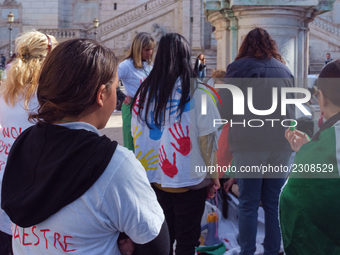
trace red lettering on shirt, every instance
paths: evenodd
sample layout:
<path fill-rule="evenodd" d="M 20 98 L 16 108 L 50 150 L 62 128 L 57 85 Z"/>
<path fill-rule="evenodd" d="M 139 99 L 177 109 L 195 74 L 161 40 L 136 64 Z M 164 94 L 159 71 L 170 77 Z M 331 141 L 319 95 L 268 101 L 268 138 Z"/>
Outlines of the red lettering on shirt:
<path fill-rule="evenodd" d="M 6 164 L 5 163 L 4 161 L 0 161 L 0 172 L 2 170 L 2 166 Z"/>
<path fill-rule="evenodd" d="M 11 146 L 9 143 L 5 148 L 7 148 L 5 150 L 5 154 L 8 155 L 10 150 Z"/>
<path fill-rule="evenodd" d="M 9 130 L 9 128 L 3 128 L 3 136 L 6 137 L 10 137 Z M 6 131 L 7 129 L 7 133 Z"/>
<path fill-rule="evenodd" d="M 6 145 L 4 141 L 0 140 L 0 152 L 1 152 L 5 149 Z"/>
<path fill-rule="evenodd" d="M 18 131 L 15 127 L 11 127 L 11 132 L 12 138 L 17 139 L 17 137 L 21 134 L 22 130 L 21 126 Z"/>
<path fill-rule="evenodd" d="M 18 238 L 19 240 L 20 245 L 21 243 L 20 234 L 18 228 L 16 224 L 14 231 L 13 237 L 14 239 Z"/>
<path fill-rule="evenodd" d="M 59 233 L 55 232 L 54 235 L 54 246 L 57 250 L 56 244 L 57 240 L 59 244 L 63 251 L 65 251 L 65 250 L 62 243 L 61 243 L 59 239 L 61 238 L 59 237 L 61 237 Z"/>
<path fill-rule="evenodd" d="M 42 229 L 39 231 L 43 232 L 44 237 L 46 242 L 46 249 L 48 249 L 48 241 L 46 237 L 46 232 L 49 232 L 51 230 L 49 229 Z"/>
<path fill-rule="evenodd" d="M 40 244 L 45 246 L 47 250 L 52 248 L 52 246 L 48 247 L 48 238 L 46 238 L 53 234 L 54 240 L 54 248 L 58 250 L 62 250 L 64 252 L 72 252 L 78 250 L 76 249 L 72 249 L 71 245 L 75 245 L 68 240 L 74 238 L 71 236 L 62 236 L 60 233 L 56 232 L 50 232 L 51 230 L 49 229 L 41 229 L 40 232 L 42 232 L 45 239 L 45 244 L 44 243 L 40 243 L 40 238 L 36 232 L 37 227 L 33 226 L 32 228 L 21 228 L 16 225 L 15 224 L 11 226 L 13 234 L 14 241 L 16 240 L 14 239 L 19 239 L 19 243 L 25 246 L 32 246 L 32 245 L 36 246 Z M 22 243 L 20 233 L 21 229 L 22 229 Z M 31 229 L 32 234 L 28 232 L 26 232 L 30 229 Z M 36 240 L 35 244 L 34 241 L 33 235 L 35 236 Z M 49 235 L 48 231 L 51 234 Z M 30 241 L 32 242 L 28 242 L 28 240 Z"/>
<path fill-rule="evenodd" d="M 22 133 L 22 129 L 21 127 L 17 129 L 18 128 L 12 127 L 4 127 L 2 130 L 3 136 L 5 137 L 9 137 L 9 138 L 11 137 L 15 139 L 17 139 L 18 136 Z"/>
<path fill-rule="evenodd" d="M 9 154 L 9 149 L 10 151 L 11 146 L 10 144 L 6 144 L 4 141 L 0 140 L 0 153 L 3 152 L 7 155 Z"/>
<path fill-rule="evenodd" d="M 30 236 L 26 233 L 25 232 L 25 228 L 23 228 L 23 240 L 22 244 L 25 246 L 30 245 L 32 245 L 32 243 L 25 243 L 25 236 Z"/>
<path fill-rule="evenodd" d="M 67 245 L 73 245 L 73 243 L 67 243 L 66 239 L 69 238 L 74 238 L 71 236 L 64 236 L 64 240 L 65 250 L 63 251 L 68 252 L 76 251 L 76 249 L 68 250 L 66 249 L 68 248 Z"/>
<path fill-rule="evenodd" d="M 39 244 L 40 243 L 40 239 L 39 238 L 34 231 L 34 229 L 37 227 L 35 226 L 32 227 L 32 232 L 35 237 L 37 238 L 37 242 L 34 244 L 35 246 Z"/>

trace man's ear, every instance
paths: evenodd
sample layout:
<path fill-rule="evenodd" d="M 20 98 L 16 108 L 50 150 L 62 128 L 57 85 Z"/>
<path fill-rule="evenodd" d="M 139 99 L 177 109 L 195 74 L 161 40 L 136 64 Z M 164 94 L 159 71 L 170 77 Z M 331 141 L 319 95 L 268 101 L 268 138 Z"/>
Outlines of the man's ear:
<path fill-rule="evenodd" d="M 98 104 L 101 108 L 104 104 L 104 100 L 106 96 L 106 87 L 105 85 L 101 85 L 98 90 L 97 93 L 96 100 L 97 106 Z"/>
<path fill-rule="evenodd" d="M 322 111 L 324 111 L 324 110 L 328 104 L 328 100 L 325 97 L 322 91 L 321 90 L 317 91 L 319 92 L 318 100 L 321 112 Z"/>

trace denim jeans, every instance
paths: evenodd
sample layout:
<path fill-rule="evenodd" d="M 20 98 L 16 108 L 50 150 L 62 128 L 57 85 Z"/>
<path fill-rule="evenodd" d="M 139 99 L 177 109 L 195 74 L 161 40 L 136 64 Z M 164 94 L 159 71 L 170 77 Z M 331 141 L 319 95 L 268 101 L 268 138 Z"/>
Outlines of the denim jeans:
<path fill-rule="evenodd" d="M 263 243 L 264 249 L 264 255 L 278 255 L 280 249 L 281 237 L 278 216 L 279 218 L 278 211 L 279 195 L 285 180 L 281 175 L 277 175 L 281 178 L 266 178 L 266 176 L 261 173 L 252 176 L 247 175 L 245 179 L 237 174 L 236 176 L 240 194 L 238 207 L 239 213 L 239 242 L 242 255 L 254 254 L 256 247 L 257 221 L 258 214 L 257 214 L 260 201 L 262 201 L 263 207 L 265 214 L 265 238 Z M 241 166 L 260 166 L 269 165 L 274 166 L 287 165 L 291 154 L 291 152 L 283 151 L 259 151 L 255 152 L 237 152 L 233 153 L 233 159 L 235 165 L 239 170 Z"/>

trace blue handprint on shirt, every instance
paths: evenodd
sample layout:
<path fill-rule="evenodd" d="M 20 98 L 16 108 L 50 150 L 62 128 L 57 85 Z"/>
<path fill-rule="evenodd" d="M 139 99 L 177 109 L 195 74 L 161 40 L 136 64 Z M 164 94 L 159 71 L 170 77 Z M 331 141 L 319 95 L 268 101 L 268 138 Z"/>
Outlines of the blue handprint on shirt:
<path fill-rule="evenodd" d="M 167 107 L 166 110 L 169 110 L 170 108 L 170 115 L 174 114 L 178 111 L 178 107 L 180 102 L 180 99 L 173 99 L 169 101 L 168 100 L 168 104 L 169 104 L 171 105 Z M 185 105 L 183 109 L 183 113 L 189 111 L 190 111 L 190 101 L 188 101 Z M 177 119 L 179 118 L 179 114 L 176 118 Z"/>
<path fill-rule="evenodd" d="M 157 127 L 157 126 L 154 120 L 153 111 L 150 111 L 151 123 L 149 123 L 150 130 L 149 135 L 150 139 L 155 140 L 159 140 L 162 136 L 164 129 L 164 127 Z M 163 121 L 163 113 L 161 114 L 160 123 L 164 122 Z"/>

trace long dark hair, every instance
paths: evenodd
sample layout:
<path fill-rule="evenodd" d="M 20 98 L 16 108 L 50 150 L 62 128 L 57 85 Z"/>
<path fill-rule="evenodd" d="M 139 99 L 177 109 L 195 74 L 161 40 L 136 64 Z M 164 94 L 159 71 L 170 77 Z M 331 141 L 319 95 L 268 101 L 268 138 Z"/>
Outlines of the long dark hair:
<path fill-rule="evenodd" d="M 99 87 L 104 84 L 108 90 L 112 89 L 112 83 L 117 71 L 118 61 L 113 52 L 108 48 L 103 46 L 92 40 L 86 39 L 73 39 L 61 43 L 50 53 L 48 54 L 41 71 L 37 93 L 37 97 L 40 105 L 38 112 L 30 115 L 30 119 L 36 120 L 40 122 L 52 123 L 61 119 L 67 116 L 79 117 L 87 109 L 96 102 L 96 97 Z"/>
<path fill-rule="evenodd" d="M 269 59 L 273 57 L 283 63 L 286 63 L 282 57 L 279 53 L 277 49 L 277 45 L 275 41 L 271 37 L 265 29 L 259 28 L 255 28 L 248 33 L 244 39 L 242 43 L 237 56 L 235 59 L 236 60 L 247 57 L 253 57 L 259 59 Z"/>
<path fill-rule="evenodd" d="M 190 80 L 193 76 L 193 71 L 191 65 L 191 50 L 188 42 L 182 35 L 175 33 L 170 33 L 163 36 L 160 41 L 153 68 L 149 75 L 141 85 L 138 90 L 132 102 L 132 107 L 136 102 L 137 98 L 139 98 L 139 106 L 143 106 L 145 110 L 145 115 L 141 117 L 141 107 L 138 108 L 138 118 L 144 122 L 145 121 L 150 128 L 150 124 L 146 122 L 148 113 L 152 110 L 154 121 L 157 127 L 159 127 L 164 124 L 164 119 L 168 101 L 171 103 L 173 90 L 177 79 L 180 78 L 182 85 L 182 93 L 178 107 L 179 114 L 181 117 L 185 104 L 189 101 L 190 87 Z M 155 100 L 154 109 L 150 109 L 150 104 L 152 100 Z"/>

